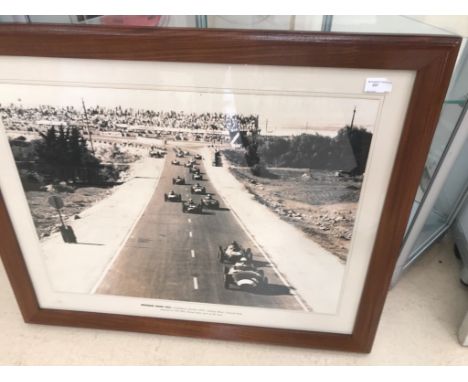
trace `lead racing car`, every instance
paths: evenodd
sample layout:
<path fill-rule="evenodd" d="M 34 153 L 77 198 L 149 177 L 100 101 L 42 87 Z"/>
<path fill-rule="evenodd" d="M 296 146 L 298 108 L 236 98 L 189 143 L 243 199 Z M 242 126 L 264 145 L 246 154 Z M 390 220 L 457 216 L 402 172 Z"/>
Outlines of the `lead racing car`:
<path fill-rule="evenodd" d="M 171 163 L 173 165 L 178 165 L 176 166 L 180 165 L 180 161 L 176 159 L 172 160 Z"/>
<path fill-rule="evenodd" d="M 222 263 L 227 262 L 233 264 L 245 258 L 247 261 L 252 262 L 253 256 L 250 248 L 245 249 L 240 246 L 236 241 L 234 241 L 226 247 L 219 246 L 219 261 Z"/>
<path fill-rule="evenodd" d="M 167 202 L 180 202 L 182 201 L 181 194 L 176 194 L 172 189 L 169 193 L 165 193 L 164 196 L 164 200 Z"/>
<path fill-rule="evenodd" d="M 197 184 L 191 186 L 191 193 L 194 194 L 206 194 L 206 188 L 198 183 L 195 183 Z"/>
<path fill-rule="evenodd" d="M 219 209 L 219 201 L 212 197 L 212 195 L 208 193 L 206 196 L 201 199 L 201 203 L 202 203 L 204 207 L 212 209 Z"/>
<path fill-rule="evenodd" d="M 193 213 L 202 214 L 203 212 L 203 207 L 201 203 L 197 204 L 192 200 L 190 199 L 189 201 L 185 202 L 182 203 L 182 212 L 185 213 Z"/>
<path fill-rule="evenodd" d="M 177 178 L 172 178 L 172 183 L 178 185 L 185 185 L 185 179 L 180 177 L 180 176 L 175 177 Z"/>
<path fill-rule="evenodd" d="M 229 289 L 231 285 L 235 285 L 242 290 L 250 291 L 265 287 L 268 283 L 268 278 L 264 276 L 264 272 L 251 265 L 245 260 L 242 261 L 230 267 L 225 267 L 224 280 L 224 288 Z"/>

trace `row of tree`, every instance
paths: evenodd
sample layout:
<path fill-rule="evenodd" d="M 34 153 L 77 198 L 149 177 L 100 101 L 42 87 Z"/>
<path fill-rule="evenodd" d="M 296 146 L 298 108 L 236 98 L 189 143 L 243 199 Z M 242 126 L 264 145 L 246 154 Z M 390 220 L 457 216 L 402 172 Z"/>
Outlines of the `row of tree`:
<path fill-rule="evenodd" d="M 359 175 L 364 173 L 369 152 L 372 136 L 370 132 L 362 128 L 344 126 L 334 138 L 317 134 L 306 134 L 290 137 L 277 137 L 271 136 L 267 137 L 259 135 L 254 132 L 243 134 L 242 141 L 245 151 L 245 160 L 248 166 L 252 167 L 262 163 L 268 166 L 336 170 L 341 170 L 354 175 Z"/>

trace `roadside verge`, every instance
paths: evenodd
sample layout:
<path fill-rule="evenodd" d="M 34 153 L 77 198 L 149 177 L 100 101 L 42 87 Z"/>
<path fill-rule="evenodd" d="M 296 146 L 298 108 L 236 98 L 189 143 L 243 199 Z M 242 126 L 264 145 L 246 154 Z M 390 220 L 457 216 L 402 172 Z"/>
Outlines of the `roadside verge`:
<path fill-rule="evenodd" d="M 295 289 L 295 293 L 299 295 L 314 312 L 331 314 L 337 311 L 345 267 L 338 258 L 313 241 L 301 231 L 292 225 L 282 220 L 265 206 L 257 202 L 254 198 L 236 178 L 232 175 L 227 166 L 219 167 L 213 167 L 211 163 L 212 154 L 208 148 L 203 154 L 206 173 L 219 194 L 242 223 L 242 225 L 268 255 L 279 271 Z"/>
<path fill-rule="evenodd" d="M 71 225 L 77 238 L 78 244 L 70 244 L 64 243 L 59 233 L 54 234 L 41 242 L 44 262 L 54 290 L 75 293 L 92 293 L 110 265 L 117 256 L 131 231 L 145 209 L 158 183 L 166 159 L 144 158 L 134 164 L 133 177 L 119 187 L 108 197 L 100 201 L 80 214 L 80 219 L 67 221 L 66 224 Z"/>

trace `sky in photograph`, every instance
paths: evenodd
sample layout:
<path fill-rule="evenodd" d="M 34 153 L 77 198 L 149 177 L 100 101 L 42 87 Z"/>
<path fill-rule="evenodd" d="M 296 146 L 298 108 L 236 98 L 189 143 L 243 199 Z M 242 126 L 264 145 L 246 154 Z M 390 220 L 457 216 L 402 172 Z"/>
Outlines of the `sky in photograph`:
<path fill-rule="evenodd" d="M 0 84 L 0 104 L 5 105 L 13 103 L 29 107 L 44 105 L 81 107 L 82 98 L 88 107 L 94 106 L 111 107 L 120 106 L 124 108 L 149 109 L 156 111 L 182 111 L 189 113 L 223 112 L 229 114 L 259 115 L 262 132 L 274 135 L 310 133 L 333 135 L 341 128 L 351 122 L 354 108 L 356 108 L 354 124 L 372 131 L 377 119 L 380 105 L 379 101 L 374 99 L 303 95 L 304 94 L 246 94 L 228 89 L 213 89 L 207 90 L 202 88 L 149 90 L 145 89 L 129 89 L 88 87 Z"/>

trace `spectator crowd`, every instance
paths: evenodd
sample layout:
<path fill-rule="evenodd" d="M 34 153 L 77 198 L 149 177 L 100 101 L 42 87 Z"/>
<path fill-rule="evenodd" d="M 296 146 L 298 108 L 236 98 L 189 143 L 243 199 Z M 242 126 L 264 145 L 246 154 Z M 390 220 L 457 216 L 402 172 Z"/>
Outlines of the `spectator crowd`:
<path fill-rule="evenodd" d="M 241 130 L 250 130 L 258 127 L 258 116 L 250 115 L 218 113 L 187 113 L 183 111 L 158 111 L 143 109 L 123 108 L 119 106 L 108 108 L 100 106 L 87 107 L 86 109 L 69 106 L 56 107 L 49 105 L 42 105 L 34 107 L 25 107 L 19 104 L 0 105 L 0 116 L 4 124 L 8 129 L 17 130 L 43 131 L 52 126 L 60 126 L 77 127 L 81 129 L 92 129 L 93 133 L 106 132 L 118 133 L 124 136 L 131 134 L 143 135 L 153 135 L 187 133 L 194 135 L 201 134 L 224 135 Z"/>

